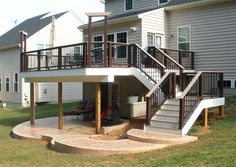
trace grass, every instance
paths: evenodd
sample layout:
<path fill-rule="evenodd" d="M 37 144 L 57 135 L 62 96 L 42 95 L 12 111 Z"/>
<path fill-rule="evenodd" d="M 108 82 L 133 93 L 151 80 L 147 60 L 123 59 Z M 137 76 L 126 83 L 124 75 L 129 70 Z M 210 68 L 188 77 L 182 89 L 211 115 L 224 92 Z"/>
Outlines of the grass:
<path fill-rule="evenodd" d="M 31 141 L 17 140 L 10 137 L 10 132 L 14 126 L 22 122 L 27 121 L 29 116 L 28 109 L 19 110 L 9 109 L 4 109 L 0 108 L 0 167 L 15 166 L 19 167 L 32 166 L 87 166 L 130 166 L 170 167 L 181 166 L 202 167 L 230 167 L 236 166 L 236 96 L 227 98 L 225 110 L 225 117 L 223 118 L 218 117 L 217 121 L 211 122 L 211 126 L 208 131 L 204 131 L 202 127 L 196 124 L 190 134 L 200 137 L 198 141 L 194 143 L 170 147 L 162 150 L 154 151 L 140 154 L 128 155 L 116 155 L 104 157 L 84 156 L 76 154 L 64 154 L 56 152 L 48 148 L 46 144 L 38 141 Z M 57 105 L 47 105 L 47 106 L 36 107 L 36 118 L 39 118 L 57 115 Z M 75 104 L 65 104 L 63 107 L 67 109 L 72 108 Z"/>

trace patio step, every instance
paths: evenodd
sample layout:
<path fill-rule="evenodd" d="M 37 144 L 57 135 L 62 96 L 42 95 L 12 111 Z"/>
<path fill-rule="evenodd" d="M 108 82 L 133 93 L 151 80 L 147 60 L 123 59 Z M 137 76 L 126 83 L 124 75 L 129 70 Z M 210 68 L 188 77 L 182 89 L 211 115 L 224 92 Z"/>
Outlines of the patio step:
<path fill-rule="evenodd" d="M 169 146 L 178 144 L 182 144 L 195 141 L 199 139 L 196 137 L 184 135 L 185 136 L 174 134 L 169 134 L 157 132 L 143 131 L 145 130 L 136 129 L 132 129 L 127 132 L 127 137 L 128 139 L 137 141 L 142 142 L 155 143 L 162 144 L 166 144 Z"/>

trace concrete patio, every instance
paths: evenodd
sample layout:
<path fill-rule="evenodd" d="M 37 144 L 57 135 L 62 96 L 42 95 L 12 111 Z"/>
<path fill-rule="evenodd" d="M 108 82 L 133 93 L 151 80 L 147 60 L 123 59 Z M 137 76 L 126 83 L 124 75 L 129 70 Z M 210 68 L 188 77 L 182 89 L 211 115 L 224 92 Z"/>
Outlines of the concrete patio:
<path fill-rule="evenodd" d="M 68 153 L 77 153 L 83 155 L 102 155 L 125 154 L 138 153 L 155 150 L 162 149 L 173 144 L 169 144 L 169 136 L 175 144 L 181 144 L 198 140 L 197 137 L 183 136 L 171 136 L 158 134 L 154 132 L 148 133 L 143 134 L 142 130 L 128 130 L 129 139 L 126 138 L 126 133 L 129 128 L 129 122 L 125 120 L 122 124 L 113 126 L 105 127 L 102 128 L 102 134 L 96 134 L 94 124 L 91 122 L 87 122 L 83 121 L 80 117 L 72 116 L 64 116 L 64 122 L 63 129 L 59 130 L 58 127 L 58 117 L 54 117 L 35 120 L 35 125 L 31 126 L 29 121 L 18 125 L 12 130 L 12 136 L 19 139 L 32 140 L 43 140 L 48 142 L 51 148 L 59 152 Z M 159 144 L 157 138 L 154 142 L 149 142 L 149 140 L 143 140 L 144 137 L 148 138 L 151 134 L 151 138 L 156 137 L 162 137 L 162 140 Z M 140 133 L 142 133 L 142 139 L 139 141 Z M 133 138 L 129 136 L 138 136 Z M 167 139 L 167 143 L 163 142 Z"/>

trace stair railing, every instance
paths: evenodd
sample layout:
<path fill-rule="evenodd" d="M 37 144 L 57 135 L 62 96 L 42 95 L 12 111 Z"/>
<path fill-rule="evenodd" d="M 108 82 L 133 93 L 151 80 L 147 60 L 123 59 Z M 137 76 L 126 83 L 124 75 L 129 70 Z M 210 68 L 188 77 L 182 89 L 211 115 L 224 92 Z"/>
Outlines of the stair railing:
<path fill-rule="evenodd" d="M 149 53 L 156 59 L 166 67 L 164 71 L 166 72 L 170 71 L 168 72 L 176 72 L 176 73 L 179 77 L 177 78 L 179 78 L 177 82 L 177 83 L 180 87 L 181 92 L 183 90 L 182 85 L 182 80 L 183 76 L 182 78 L 183 71 L 185 68 L 172 58 L 168 55 L 162 50 L 161 49 L 156 47 L 157 46 L 151 46 L 149 47 L 148 48 L 148 53 Z"/>
<path fill-rule="evenodd" d="M 166 100 L 170 98 L 174 98 L 176 93 L 176 73 L 174 72 L 166 72 L 164 76 L 158 82 L 149 92 L 146 96 L 146 124 L 149 125 L 150 125 L 150 121 L 153 116 L 159 110 Z"/>
<path fill-rule="evenodd" d="M 193 113 L 193 112 L 202 99 L 209 98 L 219 97 L 223 97 L 223 73 L 217 72 L 198 72 L 188 85 L 182 94 L 179 98 L 180 102 L 179 115 L 179 129 L 182 129 L 187 121 Z"/>
<path fill-rule="evenodd" d="M 130 46 L 129 50 L 130 54 L 128 55 L 132 55 L 129 59 L 128 61 L 131 66 L 138 68 L 147 76 L 149 80 L 154 81 L 152 82 L 157 83 L 157 81 L 159 81 L 164 74 L 166 72 L 163 70 L 167 68 L 156 59 L 146 51 L 143 49 L 137 44 L 130 44 Z"/>

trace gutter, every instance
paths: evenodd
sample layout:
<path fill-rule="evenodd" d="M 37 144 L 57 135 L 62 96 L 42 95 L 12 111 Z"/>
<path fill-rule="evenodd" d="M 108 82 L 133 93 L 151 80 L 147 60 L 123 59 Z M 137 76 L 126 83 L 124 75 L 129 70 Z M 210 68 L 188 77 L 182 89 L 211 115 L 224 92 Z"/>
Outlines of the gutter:
<path fill-rule="evenodd" d="M 2 47 L 0 47 L 0 51 L 5 50 L 12 49 L 13 48 L 20 47 L 20 44 L 15 44 L 11 45 Z"/>
<path fill-rule="evenodd" d="M 140 15 L 130 15 L 132 16 L 123 17 L 115 19 L 108 20 L 109 25 L 118 24 L 116 23 L 121 23 L 125 22 L 132 21 L 140 19 L 139 16 Z M 97 22 L 92 23 L 93 27 L 94 28 L 98 28 L 103 26 L 104 24 L 105 23 L 99 21 Z M 84 30 L 88 29 L 88 24 L 84 24 L 86 25 L 82 25 L 77 28 L 79 29 L 84 29 Z"/>
<path fill-rule="evenodd" d="M 163 8 L 167 11 L 182 9 L 194 7 L 196 7 L 208 5 L 221 3 L 225 2 L 229 2 L 233 0 L 219 0 L 221 1 L 213 0 L 201 0 L 193 2 L 182 4 L 173 5 L 169 6 Z"/>

